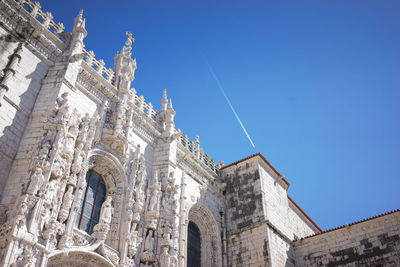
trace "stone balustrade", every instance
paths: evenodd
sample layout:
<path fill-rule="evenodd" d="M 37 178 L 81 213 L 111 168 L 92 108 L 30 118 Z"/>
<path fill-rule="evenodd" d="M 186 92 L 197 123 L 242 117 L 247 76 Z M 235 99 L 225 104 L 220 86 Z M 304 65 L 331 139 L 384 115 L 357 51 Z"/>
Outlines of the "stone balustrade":
<path fill-rule="evenodd" d="M 199 136 L 195 136 L 195 140 L 193 141 L 189 141 L 189 139 L 187 135 L 181 135 L 180 137 L 180 141 L 183 146 L 190 152 L 201 162 L 211 169 L 212 171 L 216 172 L 221 168 L 223 167 L 224 163 L 222 160 L 217 165 L 214 159 L 211 159 L 209 154 L 205 154 L 203 148 L 200 148 Z"/>
<path fill-rule="evenodd" d="M 136 91 L 132 90 L 133 94 L 132 101 L 134 105 L 138 107 L 139 110 L 146 114 L 147 117 L 153 119 L 151 120 L 155 120 L 157 113 L 153 108 L 153 106 L 151 102 L 147 103 L 146 104 L 145 99 L 142 95 L 140 96 L 136 95 Z"/>
<path fill-rule="evenodd" d="M 112 68 L 107 69 L 106 67 L 105 69 L 105 62 L 101 59 L 99 60 L 95 59 L 95 56 L 93 51 L 85 51 L 85 49 L 83 53 L 84 55 L 84 60 L 89 67 L 91 67 L 101 76 L 111 84 L 113 85 L 112 80 L 114 76 L 114 72 Z"/>
<path fill-rule="evenodd" d="M 56 23 L 52 20 L 53 18 L 52 14 L 49 12 L 44 12 L 41 10 L 41 6 L 39 2 L 33 2 L 29 0 L 16 0 L 14 1 L 23 8 L 32 17 L 41 23 L 43 27 L 53 33 L 61 42 L 65 42 L 65 37 L 64 32 L 65 28 L 63 24 L 64 23 Z"/>

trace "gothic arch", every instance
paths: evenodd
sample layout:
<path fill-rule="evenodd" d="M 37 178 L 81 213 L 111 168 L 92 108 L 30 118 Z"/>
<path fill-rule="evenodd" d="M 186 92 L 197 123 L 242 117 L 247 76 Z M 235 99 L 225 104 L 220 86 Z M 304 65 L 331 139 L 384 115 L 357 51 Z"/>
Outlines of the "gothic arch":
<path fill-rule="evenodd" d="M 98 149 L 94 149 L 89 152 L 89 159 L 88 170 L 92 169 L 102 175 L 102 176 L 106 183 L 107 189 L 110 193 L 114 193 L 117 188 L 126 188 L 127 180 L 124 169 L 120 162 L 115 156 L 110 153 L 103 150 Z"/>
<path fill-rule="evenodd" d="M 207 207 L 199 203 L 197 203 L 190 208 L 188 219 L 198 227 L 200 231 L 201 241 L 201 266 L 210 267 L 218 266 L 222 266 L 222 244 L 220 236 L 220 231 L 217 223 L 211 211 Z"/>
<path fill-rule="evenodd" d="M 47 264 L 48 267 L 60 267 L 67 266 L 84 267 L 88 266 L 89 267 L 115 267 L 112 263 L 105 258 L 99 254 L 95 252 L 79 250 L 72 250 L 67 253 L 59 252 L 51 256 L 48 261 Z"/>

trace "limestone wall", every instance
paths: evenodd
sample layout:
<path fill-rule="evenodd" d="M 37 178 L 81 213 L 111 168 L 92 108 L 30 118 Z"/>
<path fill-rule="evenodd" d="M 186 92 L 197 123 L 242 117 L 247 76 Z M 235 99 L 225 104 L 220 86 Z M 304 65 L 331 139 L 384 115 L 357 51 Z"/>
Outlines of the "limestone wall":
<path fill-rule="evenodd" d="M 296 266 L 394 266 L 400 266 L 400 210 L 377 218 L 346 226 L 314 236 L 313 236 L 294 242 L 294 246 L 296 258 Z"/>
<path fill-rule="evenodd" d="M 258 165 L 258 161 L 255 157 L 254 159 L 248 160 L 237 165 L 224 169 L 224 174 L 226 185 L 227 213 L 227 222 L 228 232 L 242 229 L 265 220 L 263 202 L 263 198 L 260 180 L 260 174 Z"/>
<path fill-rule="evenodd" d="M 292 243 L 283 236 L 273 229 L 268 227 L 269 246 L 271 247 L 271 256 L 270 254 L 271 262 L 271 266 L 277 266 L 294 267 L 294 253 L 292 247 Z"/>
<path fill-rule="evenodd" d="M 9 79 L 7 84 L 9 89 L 1 100 L 0 125 L 0 191 L 1 197 L 11 167 L 12 161 L 16 156 L 20 142 L 26 126 L 41 85 L 41 82 L 48 70 L 48 64 L 32 50 L 29 46 L 23 45 L 20 55 L 20 59 L 14 68 L 15 74 Z M 0 69 L 4 73 L 9 65 L 10 61 L 18 46 L 20 41 L 4 28 L 0 26 Z"/>
<path fill-rule="evenodd" d="M 229 259 L 232 266 L 294 266 L 294 256 L 292 248 L 292 240 L 296 237 L 303 237 L 319 231 L 294 203 L 289 199 L 286 192 L 289 185 L 277 171 L 261 156 L 261 155 L 257 154 L 228 166 L 222 170 L 226 183 L 228 242 Z M 265 249 L 262 253 L 259 249 L 265 245 Z"/>
<path fill-rule="evenodd" d="M 286 220 L 293 234 L 293 238 L 295 239 L 304 237 L 312 234 L 319 231 L 305 216 L 302 212 L 294 203 L 291 199 L 288 198 L 288 202 L 289 206 L 287 210 L 287 218 Z"/>
<path fill-rule="evenodd" d="M 270 259 L 271 249 L 269 245 L 268 238 L 268 226 L 265 224 L 260 224 L 243 231 L 239 231 L 228 234 L 228 250 L 229 266 L 272 266 Z"/>
<path fill-rule="evenodd" d="M 284 182 L 278 178 L 276 176 L 269 167 L 264 162 L 260 161 L 260 173 L 262 186 L 265 197 L 263 199 L 266 211 L 266 218 L 292 241 L 294 239 L 295 235 L 300 238 L 314 233 L 317 229 L 307 220 L 288 198 L 287 193 L 287 188 Z"/>

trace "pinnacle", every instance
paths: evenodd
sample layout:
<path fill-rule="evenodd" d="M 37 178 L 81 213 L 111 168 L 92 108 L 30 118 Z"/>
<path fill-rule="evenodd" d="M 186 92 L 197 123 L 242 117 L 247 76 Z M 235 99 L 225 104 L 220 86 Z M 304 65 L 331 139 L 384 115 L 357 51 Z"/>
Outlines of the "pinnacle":
<path fill-rule="evenodd" d="M 169 100 L 168 108 L 169 110 L 173 110 L 172 99 Z"/>

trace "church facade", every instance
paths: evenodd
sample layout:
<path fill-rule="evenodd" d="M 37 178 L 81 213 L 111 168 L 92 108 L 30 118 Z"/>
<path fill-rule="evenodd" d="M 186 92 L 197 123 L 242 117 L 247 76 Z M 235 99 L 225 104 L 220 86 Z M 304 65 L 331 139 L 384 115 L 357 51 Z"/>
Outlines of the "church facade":
<path fill-rule="evenodd" d="M 400 266 L 400 211 L 395 211 L 378 217 L 324 232 L 315 224 L 287 194 L 290 183 L 259 153 L 225 166 L 222 161 L 217 162 L 204 152 L 197 137 L 191 140 L 174 126 L 175 112 L 165 90 L 160 93 L 161 105 L 158 111 L 130 86 L 135 76 L 136 62 L 132 55 L 133 36 L 126 32 L 126 41 L 115 55 L 113 69 L 106 68 L 104 61 L 95 58 L 94 52 L 84 50 L 85 22 L 82 11 L 74 19 L 72 32 L 65 33 L 63 24 L 54 22 L 51 13 L 42 11 L 39 3 L 28 0 L 1 0 L 0 6 L 0 162 L 0 266 L 270 266 Z"/>

